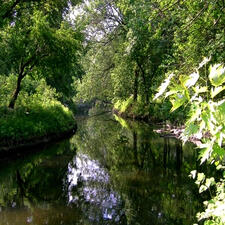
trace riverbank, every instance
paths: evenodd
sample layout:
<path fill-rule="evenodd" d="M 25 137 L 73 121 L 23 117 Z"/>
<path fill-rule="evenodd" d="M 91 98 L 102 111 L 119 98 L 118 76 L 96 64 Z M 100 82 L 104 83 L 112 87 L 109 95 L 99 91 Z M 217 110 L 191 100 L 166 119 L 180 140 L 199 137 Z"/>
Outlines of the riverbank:
<path fill-rule="evenodd" d="M 0 153 L 3 154 L 9 151 L 13 151 L 17 149 L 26 148 L 35 146 L 56 140 L 60 139 L 69 135 L 76 131 L 76 123 L 72 112 L 67 108 L 57 101 L 53 101 L 48 104 L 42 105 L 37 105 L 37 104 L 33 107 L 26 108 L 22 107 L 11 110 L 7 108 L 1 109 L 0 126 Z"/>
<path fill-rule="evenodd" d="M 130 119 L 140 121 L 153 125 L 157 125 L 159 127 L 156 129 L 154 129 L 154 132 L 158 133 L 160 136 L 170 138 L 175 138 L 181 140 L 182 140 L 182 133 L 184 132 L 185 128 L 184 121 L 183 124 L 177 124 L 176 122 L 167 120 L 163 121 L 154 117 L 152 117 L 148 114 L 144 115 L 136 115 L 129 112 L 132 112 L 131 107 L 133 106 L 130 106 L 130 110 L 126 110 L 123 112 L 122 112 L 115 108 L 113 108 L 112 112 L 119 117 L 123 118 L 124 119 Z M 195 136 L 191 137 L 190 137 L 188 141 L 195 144 L 197 146 L 201 144 L 201 142 L 199 138 Z M 208 134 L 205 134 L 205 136 L 208 136 Z"/>
<path fill-rule="evenodd" d="M 171 108 L 172 107 L 170 102 L 169 101 L 157 102 L 151 102 L 147 103 L 139 97 L 138 97 L 136 101 L 133 100 L 133 96 L 132 96 L 126 100 L 119 100 L 114 104 L 113 108 L 113 112 L 119 116 L 123 118 L 127 118 L 132 119 L 144 121 L 148 123 L 164 123 L 164 121 L 168 121 L 171 124 L 175 124 L 173 125 L 179 126 L 183 125 L 185 121 L 187 113 L 186 112 L 182 107 L 180 109 L 173 112 L 170 112 Z"/>

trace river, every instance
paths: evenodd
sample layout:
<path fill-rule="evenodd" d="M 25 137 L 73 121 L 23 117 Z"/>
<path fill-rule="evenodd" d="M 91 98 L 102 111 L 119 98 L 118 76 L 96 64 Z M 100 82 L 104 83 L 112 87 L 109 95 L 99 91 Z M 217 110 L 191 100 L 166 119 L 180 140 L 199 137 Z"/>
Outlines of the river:
<path fill-rule="evenodd" d="M 32 154 L 23 154 L 13 159 L 0 161 L 0 225 L 23 225 L 27 224 L 36 225 L 112 225 L 120 224 L 125 225 L 189 225 L 196 222 L 195 215 L 201 208 L 201 201 L 197 187 L 188 176 L 191 170 L 196 169 L 197 152 L 191 144 L 183 146 L 178 140 L 171 138 L 164 138 L 155 133 L 152 126 L 142 123 L 121 120 L 107 113 L 106 115 L 78 118 L 78 131 L 73 137 L 47 146 Z"/>

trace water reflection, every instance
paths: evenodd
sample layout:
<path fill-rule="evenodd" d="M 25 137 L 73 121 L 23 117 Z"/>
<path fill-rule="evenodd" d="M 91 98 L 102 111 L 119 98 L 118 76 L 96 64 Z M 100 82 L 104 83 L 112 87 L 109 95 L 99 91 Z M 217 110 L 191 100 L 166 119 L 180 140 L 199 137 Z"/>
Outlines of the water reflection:
<path fill-rule="evenodd" d="M 195 214 L 199 208 L 197 188 L 188 177 L 190 170 L 195 168 L 194 162 L 197 156 L 191 145 L 183 147 L 181 143 L 175 139 L 161 138 L 153 132 L 153 128 L 145 124 L 119 120 L 120 124 L 103 117 L 98 119 L 94 118 L 83 121 L 78 134 L 74 136 L 74 142 L 76 142 L 78 154 L 83 154 L 90 159 L 97 163 L 99 171 L 104 168 L 103 174 L 107 173 L 107 178 L 110 177 L 109 182 L 99 181 L 104 186 L 109 183 L 110 185 L 109 190 L 116 192 L 119 200 L 118 209 L 115 213 L 119 213 L 120 209 L 125 217 L 122 224 L 175 224 L 192 224 L 195 220 Z M 106 187 L 100 190 L 104 196 L 110 193 Z M 82 192 L 83 194 L 86 187 L 92 187 L 88 182 L 84 182 Z M 95 197 L 91 200 L 98 202 Z"/>
<path fill-rule="evenodd" d="M 68 166 L 68 172 L 67 179 L 69 184 L 68 189 L 68 200 L 69 204 L 82 205 L 82 211 L 87 214 L 89 220 L 96 223 L 103 224 L 104 220 L 109 220 L 113 221 L 118 224 L 120 224 L 123 214 L 121 197 L 116 192 L 111 189 L 110 182 L 110 178 L 108 173 L 106 169 L 102 168 L 99 162 L 95 160 L 90 159 L 87 155 L 78 153 L 71 162 Z"/>
<path fill-rule="evenodd" d="M 153 128 L 145 124 L 119 120 L 107 115 L 108 116 L 94 117 L 79 121 L 77 134 L 71 139 L 56 144 L 39 153 L 23 157 L 14 161 L 0 164 L 0 225 L 45 225 L 107 225 L 133 225 L 137 224 L 144 225 L 188 225 L 195 222 L 195 214 L 200 208 L 198 190 L 193 181 L 188 178 L 189 172 L 195 168 L 196 154 L 191 146 L 183 146 L 174 139 L 162 138 L 153 132 Z"/>

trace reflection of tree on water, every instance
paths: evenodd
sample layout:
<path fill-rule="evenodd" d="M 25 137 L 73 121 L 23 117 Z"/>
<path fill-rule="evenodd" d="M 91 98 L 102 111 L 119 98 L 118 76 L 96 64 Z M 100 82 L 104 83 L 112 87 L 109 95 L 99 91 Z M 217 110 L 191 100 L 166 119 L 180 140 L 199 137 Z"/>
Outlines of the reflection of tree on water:
<path fill-rule="evenodd" d="M 182 145 L 174 139 L 168 139 L 161 138 L 153 132 L 153 128 L 145 124 L 126 121 L 121 121 L 122 127 L 117 123 L 108 121 L 106 124 L 104 119 L 98 118 L 98 120 L 90 119 L 83 126 L 83 131 L 79 132 L 75 139 L 77 146 L 78 152 L 88 155 L 91 159 L 97 159 L 100 164 L 106 168 L 109 173 L 111 182 L 111 189 L 120 195 L 126 218 L 126 224 L 133 224 L 138 223 L 144 225 L 150 224 L 149 221 L 153 224 L 180 224 L 191 224 L 195 218 L 195 213 L 199 206 L 196 197 L 192 191 L 194 186 L 192 182 L 188 177 L 189 172 L 193 165 L 193 150 L 187 151 L 182 150 Z M 86 182 L 83 182 L 84 187 Z M 85 139 L 83 135 L 85 132 Z"/>
<path fill-rule="evenodd" d="M 119 123 L 111 120 L 102 120 L 98 117 L 89 119 L 79 127 L 79 131 L 71 140 L 61 144 L 54 150 L 49 149 L 45 153 L 23 160 L 15 165 L 8 171 L 0 170 L 0 225 L 22 225 L 26 224 L 37 225 L 56 225 L 63 224 L 70 225 L 116 224 L 131 225 L 135 224 L 146 225 L 152 224 L 167 225 L 187 225 L 192 224 L 195 213 L 199 206 L 197 199 L 193 191 L 193 182 L 186 179 L 195 161 L 191 151 L 185 151 L 179 143 L 172 139 L 163 139 L 154 134 L 151 127 L 139 123 L 125 124 L 122 128 Z M 69 150 L 75 146 L 76 145 L 76 153 Z"/>
<path fill-rule="evenodd" d="M 181 168 L 182 164 L 182 160 L 183 156 L 182 155 L 183 153 L 182 148 L 182 144 L 179 142 L 177 142 L 176 145 L 176 166 L 177 172 L 179 172 Z"/>
<path fill-rule="evenodd" d="M 155 150 L 154 152 L 154 142 L 152 145 L 152 140 L 150 136 L 149 139 L 143 138 L 137 131 L 133 130 L 132 129 L 133 141 L 133 149 L 134 163 L 137 168 L 142 169 L 151 167 L 154 168 L 158 163 L 158 167 L 161 162 L 162 162 L 161 166 L 166 170 L 174 168 L 176 169 L 177 175 L 178 173 L 179 175 L 182 164 L 183 156 L 182 144 L 181 142 L 174 139 L 172 144 L 170 142 L 170 138 L 162 138 L 163 142 L 162 147 L 163 151 L 162 155 L 159 151 L 157 155 Z M 173 144 L 173 148 L 171 151 L 171 144 L 172 146 Z"/>
<path fill-rule="evenodd" d="M 96 161 L 91 159 L 86 155 L 82 154 L 78 154 L 68 166 L 68 173 L 67 177 L 69 185 L 68 188 L 68 200 L 69 204 L 80 206 L 83 212 L 87 215 L 88 219 L 96 224 L 125 224 L 124 218 L 124 213 L 122 205 L 121 197 L 114 191 L 112 189 L 110 185 L 110 178 L 108 172 Z"/>
<path fill-rule="evenodd" d="M 179 141 L 175 141 L 174 139 L 175 143 L 174 149 L 172 152 L 171 149 L 170 139 L 166 137 L 164 139 L 163 156 L 163 166 L 166 170 L 171 164 L 171 160 L 176 170 L 178 176 L 180 174 L 181 166 L 182 166 L 183 154 L 182 143 Z M 174 154 L 174 158 L 171 159 L 171 154 Z"/>
<path fill-rule="evenodd" d="M 19 160 L 7 166 L 5 170 L 1 170 L 0 179 L 0 225 L 7 225 L 5 224 L 16 225 L 32 224 L 39 225 L 48 225 L 71 224 L 83 224 L 82 219 L 82 215 L 79 208 L 68 208 L 66 205 L 66 195 L 63 191 L 63 179 L 67 171 L 67 167 L 68 163 L 74 155 L 74 151 L 71 151 L 71 146 L 68 140 L 56 145 L 51 148 L 39 153 L 30 156 L 24 159 Z"/>
<path fill-rule="evenodd" d="M 152 150 L 151 143 L 150 144 L 149 140 L 142 140 L 142 138 L 138 136 L 138 133 L 134 130 L 132 131 L 133 135 L 133 148 L 135 163 L 136 167 L 140 169 L 143 169 L 148 167 L 147 163 L 151 162 L 151 163 L 154 168 L 156 161 L 155 163 L 155 158 L 154 154 Z M 140 142 L 140 146 L 138 146 L 138 141 Z"/>

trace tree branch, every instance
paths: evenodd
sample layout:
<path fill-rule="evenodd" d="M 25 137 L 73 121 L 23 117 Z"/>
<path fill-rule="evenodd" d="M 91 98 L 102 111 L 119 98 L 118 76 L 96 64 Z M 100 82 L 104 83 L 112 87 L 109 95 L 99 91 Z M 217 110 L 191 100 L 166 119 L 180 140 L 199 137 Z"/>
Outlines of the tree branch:
<path fill-rule="evenodd" d="M 208 7 L 208 3 L 207 2 L 204 6 L 197 14 L 184 28 L 184 29 L 189 28 L 193 25 L 194 21 L 198 19 L 206 9 Z"/>
<path fill-rule="evenodd" d="M 6 12 L 2 15 L 2 19 L 6 19 L 6 18 L 11 16 L 12 12 L 17 5 L 22 1 L 20 0 L 16 0 Z"/>

